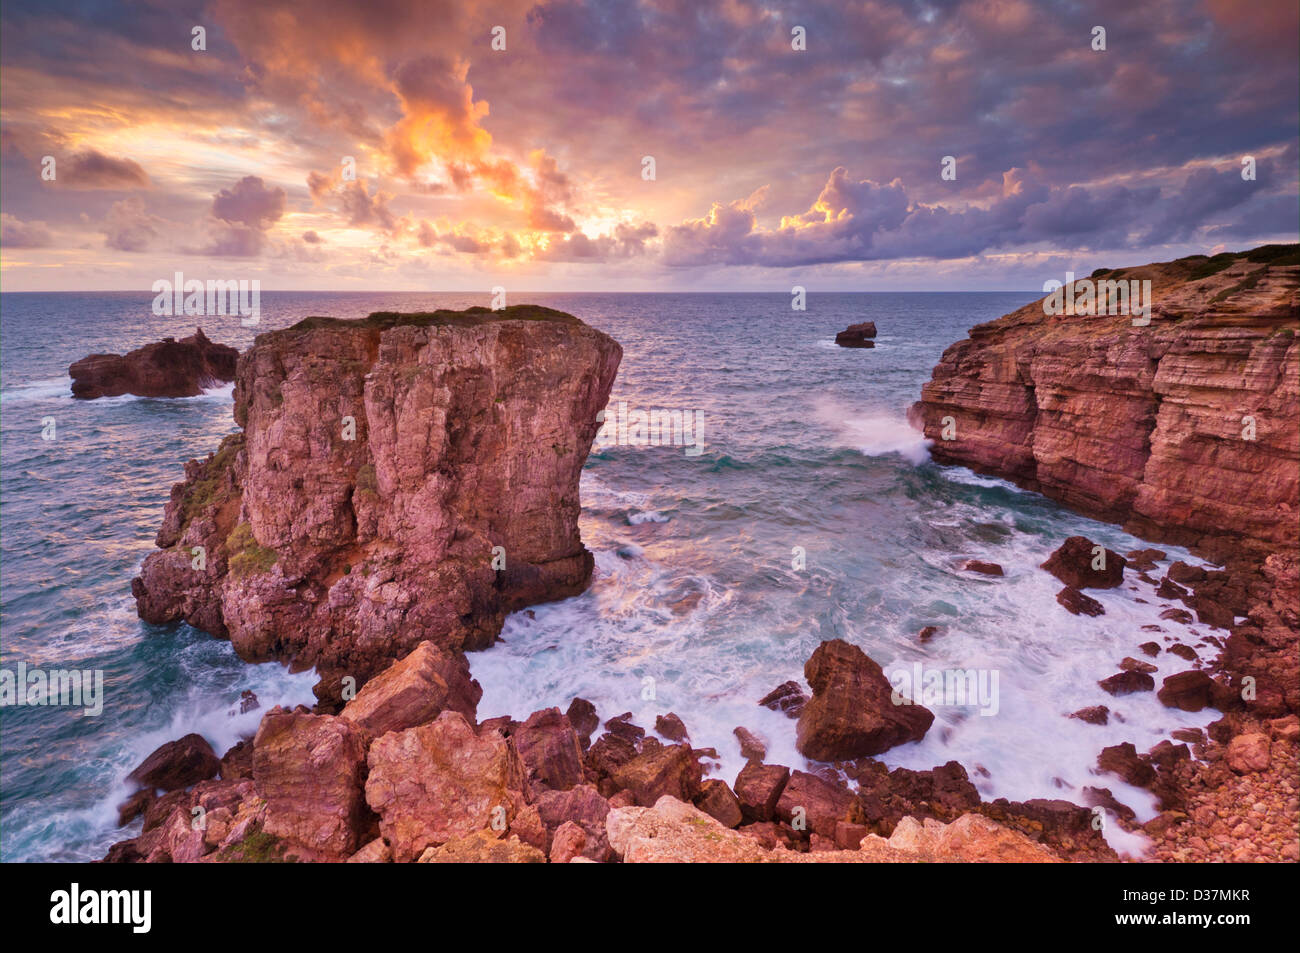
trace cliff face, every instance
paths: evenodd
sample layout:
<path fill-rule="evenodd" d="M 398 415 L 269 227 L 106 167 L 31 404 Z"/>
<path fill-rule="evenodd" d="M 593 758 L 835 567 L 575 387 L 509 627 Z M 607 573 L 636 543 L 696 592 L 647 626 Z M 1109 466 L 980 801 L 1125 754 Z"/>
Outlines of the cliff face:
<path fill-rule="evenodd" d="M 188 463 L 185 481 L 173 488 L 157 543 L 132 586 L 141 618 L 158 624 L 183 619 L 230 640 L 245 660 L 287 659 L 322 671 L 322 698 L 336 698 L 338 677 L 351 674 L 360 684 L 425 639 L 451 649 L 478 649 L 494 641 L 506 613 L 527 604 L 574 595 L 586 588 L 593 560 L 578 536 L 579 478 L 622 354 L 617 342 L 560 311 L 526 306 L 413 315 L 377 314 L 358 322 L 314 317 L 286 330 L 262 334 L 237 364 L 234 414 L 243 432 L 229 436 L 208 460 Z"/>
<path fill-rule="evenodd" d="M 1041 301 L 971 330 L 969 338 L 948 348 L 909 415 L 933 442 L 933 459 L 1000 476 L 1145 537 L 1191 546 L 1214 558 L 1233 558 L 1297 546 L 1300 515 L 1300 263 L 1295 246 L 1266 246 L 1242 254 L 1192 258 L 1095 274 L 1097 280 L 1151 280 L 1154 303 L 1148 326 L 1134 326 L 1131 316 L 1046 315 Z"/>

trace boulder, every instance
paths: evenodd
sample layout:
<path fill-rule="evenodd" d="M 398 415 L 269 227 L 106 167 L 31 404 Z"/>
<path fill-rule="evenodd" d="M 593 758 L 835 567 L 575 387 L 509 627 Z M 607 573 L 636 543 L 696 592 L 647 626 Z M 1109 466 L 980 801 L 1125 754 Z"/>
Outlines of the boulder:
<path fill-rule="evenodd" d="M 687 739 L 688 734 L 685 726 L 681 719 L 674 713 L 657 716 L 655 723 L 655 730 L 658 734 L 672 742 L 679 743 Z"/>
<path fill-rule="evenodd" d="M 1165 677 L 1156 697 L 1166 706 L 1190 712 L 1196 712 L 1212 705 L 1214 698 L 1214 682 L 1205 672 L 1198 670 L 1190 670 Z"/>
<path fill-rule="evenodd" d="M 442 845 L 453 839 L 494 825 L 504 832 L 523 803 L 524 768 L 508 742 L 496 732 L 477 733 L 460 712 L 446 711 L 430 723 L 382 736 L 371 744 L 368 757 L 369 773 L 365 783 L 365 800 L 379 817 L 381 831 L 397 862 L 408 862 L 420 856 L 428 847 Z"/>
<path fill-rule="evenodd" d="M 491 830 L 482 830 L 456 837 L 443 844 L 425 849 L 418 858 L 418 863 L 452 863 L 456 864 L 505 863 L 546 863 L 546 856 L 540 850 L 522 842 L 517 837 L 499 838 Z"/>
<path fill-rule="evenodd" d="M 790 777 L 790 768 L 778 765 L 766 765 L 749 761 L 736 778 L 734 790 L 744 819 L 749 822 L 768 822 L 774 818 L 778 801 Z"/>
<path fill-rule="evenodd" d="M 710 779 L 703 782 L 701 791 L 696 800 L 696 806 L 727 828 L 735 828 L 742 822 L 743 816 L 738 799 L 732 790 L 725 782 L 718 779 Z"/>
<path fill-rule="evenodd" d="M 641 752 L 613 772 L 612 779 L 616 787 L 629 791 L 634 797 L 637 805 L 649 807 L 666 795 L 689 802 L 700 794 L 703 772 L 694 752 L 688 745 L 664 746 L 647 738 Z"/>
<path fill-rule="evenodd" d="M 212 748 L 202 736 L 192 733 L 174 741 L 165 743 L 150 754 L 128 775 L 128 779 L 143 787 L 167 792 L 188 787 L 217 775 L 221 764 Z"/>
<path fill-rule="evenodd" d="M 892 698 L 893 691 L 881 668 L 860 649 L 842 640 L 822 642 L 805 665 L 805 676 L 813 691 L 813 698 L 803 707 L 798 720 L 796 743 L 800 752 L 810 759 L 822 761 L 844 760 L 879 754 L 897 745 L 922 739 L 934 719 L 933 712 L 907 699 L 896 705 Z"/>
<path fill-rule="evenodd" d="M 1072 535 L 1041 566 L 1073 589 L 1118 587 L 1123 582 L 1123 571 L 1128 562 L 1122 556 L 1104 547 L 1100 553 L 1093 552 L 1100 547 L 1085 537 Z"/>
<path fill-rule="evenodd" d="M 837 822 L 855 820 L 852 815 L 856 799 L 844 786 L 798 770 L 792 772 L 781 794 L 775 809 L 776 818 L 798 830 L 803 830 L 834 839 Z"/>
<path fill-rule="evenodd" d="M 1074 615 L 1086 615 L 1092 617 L 1103 615 L 1105 611 L 1103 605 L 1098 601 L 1088 596 L 1075 588 L 1067 586 L 1059 591 L 1056 597 L 1056 601 Z"/>
<path fill-rule="evenodd" d="M 459 712 L 471 723 L 475 721 L 478 702 L 482 695 L 481 686 L 470 677 L 469 665 L 463 655 L 451 653 L 426 640 L 400 660 L 369 681 L 343 709 L 339 717 L 359 725 L 376 738 L 392 731 L 399 731 L 431 721 L 446 710 Z"/>
<path fill-rule="evenodd" d="M 1098 758 L 1097 764 L 1100 769 L 1114 774 L 1129 783 L 1139 787 L 1148 787 L 1157 779 L 1154 768 L 1137 754 L 1135 746 L 1131 743 L 1126 742 L 1121 744 L 1104 748 Z"/>
<path fill-rule="evenodd" d="M 1109 718 L 1109 710 L 1107 706 L 1102 705 L 1085 707 L 1073 713 L 1069 717 L 1083 721 L 1088 724 L 1095 725 L 1104 725 L 1108 724 Z"/>
<path fill-rule="evenodd" d="M 166 398 L 198 396 L 205 389 L 234 379 L 238 352 L 235 348 L 209 341 L 200 327 L 193 336 L 179 340 L 169 337 L 124 354 L 93 354 L 75 362 L 69 368 L 73 398 L 92 399 L 130 394 L 143 397 Z"/>
<path fill-rule="evenodd" d="M 759 700 L 759 704 L 774 711 L 780 711 L 792 718 L 797 718 L 807 701 L 807 697 L 801 688 L 795 681 L 791 680 L 783 683 Z"/>
<path fill-rule="evenodd" d="M 1267 770 L 1270 764 L 1271 744 L 1268 735 L 1261 732 L 1254 732 L 1235 736 L 1229 743 L 1226 758 L 1229 768 L 1237 774 L 1248 774 Z"/>
<path fill-rule="evenodd" d="M 266 801 L 265 833 L 342 859 L 356 852 L 369 817 L 363 794 L 369 736 L 362 728 L 340 718 L 272 709 L 264 715 L 254 740 L 253 779 L 257 794 Z"/>
<path fill-rule="evenodd" d="M 973 559 L 969 559 L 962 562 L 960 566 L 961 570 L 992 576 L 1001 577 L 1005 575 L 1003 568 L 999 564 Z"/>
<path fill-rule="evenodd" d="M 1154 689 L 1155 685 L 1153 677 L 1145 672 L 1131 670 L 1120 672 L 1098 682 L 1099 686 L 1108 693 L 1115 696 L 1120 696 Z"/>
<path fill-rule="evenodd" d="M 584 699 L 575 697 L 565 713 L 574 729 L 578 733 L 580 742 L 584 751 L 589 747 L 591 736 L 599 726 L 599 720 L 594 704 Z"/>
<path fill-rule="evenodd" d="M 927 861 L 941 863 L 1058 863 L 1062 860 L 1051 851 L 1022 834 L 979 814 L 968 813 L 947 824 L 931 819 L 921 821 L 909 816 L 901 820 L 887 842 L 891 849 L 914 854 Z"/>
<path fill-rule="evenodd" d="M 738 726 L 732 731 L 739 742 L 741 754 L 747 761 L 754 761 L 761 762 L 766 758 L 767 745 L 765 740 L 746 728 Z"/>
<path fill-rule="evenodd" d="M 582 751 L 579 737 L 568 719 L 556 706 L 534 713 L 512 732 L 510 739 L 524 767 L 530 785 L 539 785 L 556 790 L 567 790 L 583 782 L 584 776 Z"/>

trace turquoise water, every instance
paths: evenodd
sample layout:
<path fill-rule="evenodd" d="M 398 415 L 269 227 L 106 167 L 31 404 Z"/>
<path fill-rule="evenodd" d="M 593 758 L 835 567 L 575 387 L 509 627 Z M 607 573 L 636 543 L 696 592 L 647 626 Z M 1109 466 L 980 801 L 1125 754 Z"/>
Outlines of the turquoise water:
<path fill-rule="evenodd" d="M 1067 534 L 1083 533 L 1122 552 L 1140 541 L 1000 481 L 933 465 L 903 416 L 945 347 L 1034 294 L 810 294 L 807 312 L 792 312 L 785 294 L 548 294 L 511 296 L 571 312 L 618 339 L 625 353 L 610 405 L 700 412 L 706 449 L 697 457 L 671 446 L 610 446 L 594 451 L 584 474 L 582 533 L 598 564 L 592 588 L 580 597 L 511 616 L 498 646 L 471 659 L 485 692 L 480 716 L 515 715 L 587 696 L 605 718 L 631 709 L 644 727 L 669 709 L 683 717 L 695 744 L 719 750 L 718 775 L 732 781 L 742 762 L 731 729 L 742 724 L 768 738 L 771 760 L 799 766 L 792 721 L 756 706 L 756 700 L 781 681 L 801 677 L 803 662 L 822 639 L 840 637 L 860 645 L 888 670 L 913 666 L 976 668 L 998 673 L 998 713 L 986 717 L 970 706 L 936 708 L 937 721 L 923 742 L 892 750 L 883 760 L 916 768 L 961 759 L 987 796 L 1062 797 L 1092 780 L 1088 769 L 1102 746 L 1125 740 L 1148 746 L 1178 726 L 1203 724 L 1211 718 L 1163 709 L 1150 694 L 1111 700 L 1094 683 L 1151 636 L 1139 626 L 1157 621 L 1158 602 L 1129 588 L 1094 594 L 1108 610 L 1096 620 L 1071 617 L 1053 602 L 1059 583 L 1036 567 Z M 98 718 L 65 707 L 6 708 L 0 716 L 0 857 L 7 860 L 90 859 L 137 829 L 114 827 L 122 776 L 157 744 L 196 729 L 220 752 L 255 729 L 260 712 L 231 716 L 241 689 L 252 688 L 265 706 L 311 701 L 312 674 L 290 675 L 278 665 L 246 666 L 223 643 L 185 625 L 154 628 L 136 619 L 129 581 L 151 548 L 171 483 L 181 480 L 183 461 L 208 453 L 233 426 L 229 386 L 192 399 L 72 401 L 66 367 L 89 352 L 122 350 L 193 331 L 194 324 L 150 314 L 150 294 L 0 295 L 0 662 L 104 671 L 106 705 Z M 255 332 L 283 327 L 313 313 L 356 318 L 375 311 L 487 305 L 487 295 L 264 293 L 261 327 L 247 330 L 232 318 L 201 319 L 210 338 L 245 348 Z M 834 332 L 860 320 L 875 320 L 880 333 L 874 350 L 838 349 Z M 1128 721 L 1095 728 L 1061 716 L 1080 707 L 1104 702 Z M 996 581 L 956 571 L 969 556 L 1000 562 L 1008 575 Z M 921 646 L 915 633 L 930 624 L 947 626 L 941 637 Z M 1160 678 L 1186 665 L 1162 653 Z M 793 569 L 794 547 L 805 552 L 806 568 Z M 1146 811 L 1145 797 L 1129 791 L 1133 807 Z M 55 440 L 40 436 L 52 416 Z"/>

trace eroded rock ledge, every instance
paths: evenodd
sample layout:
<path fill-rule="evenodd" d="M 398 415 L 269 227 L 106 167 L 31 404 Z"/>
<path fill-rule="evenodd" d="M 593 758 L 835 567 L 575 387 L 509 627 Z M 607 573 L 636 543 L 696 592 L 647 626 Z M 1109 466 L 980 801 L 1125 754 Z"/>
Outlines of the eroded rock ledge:
<path fill-rule="evenodd" d="M 1192 547 L 1217 560 L 1295 548 L 1300 540 L 1300 267 L 1296 244 L 1094 273 L 1094 281 L 1151 280 L 1154 304 L 1149 325 L 1135 327 L 1130 316 L 1045 315 L 1040 301 L 970 330 L 970 337 L 948 348 L 909 416 L 933 441 L 933 459 L 1006 478 L 1090 515 L 1121 524 L 1138 536 Z"/>
<path fill-rule="evenodd" d="M 92 354 L 73 363 L 69 368 L 74 399 L 92 399 L 130 394 L 145 397 L 169 398 L 198 396 L 205 388 L 234 379 L 238 352 L 234 347 L 210 341 L 199 327 L 194 335 L 178 340 L 168 338 L 123 354 Z"/>
<path fill-rule="evenodd" d="M 482 648 L 494 640 L 507 613 L 525 605 L 575 595 L 586 587 L 594 562 L 578 536 L 579 477 L 622 356 L 619 344 L 571 316 L 541 307 L 517 306 L 502 310 L 373 315 L 357 322 L 313 317 L 287 329 L 262 334 L 237 362 L 234 416 L 241 428 L 205 460 L 187 463 L 185 481 L 173 487 L 157 543 L 132 586 L 141 618 L 157 624 L 182 620 L 229 639 L 247 661 L 281 659 L 322 672 L 318 696 L 337 702 L 346 675 L 360 685 L 425 640 L 451 650 Z"/>

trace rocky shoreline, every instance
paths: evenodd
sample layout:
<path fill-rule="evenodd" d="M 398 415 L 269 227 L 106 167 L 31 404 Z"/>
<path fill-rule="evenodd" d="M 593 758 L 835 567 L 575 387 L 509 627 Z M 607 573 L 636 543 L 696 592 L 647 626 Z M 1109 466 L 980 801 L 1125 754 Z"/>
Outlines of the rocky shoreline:
<path fill-rule="evenodd" d="M 142 787 L 122 808 L 123 825 L 143 814 L 141 833 L 112 847 L 105 861 L 562 862 L 1034 862 L 1119 860 L 1102 835 L 1105 823 L 1138 830 L 1132 811 L 1102 786 L 1110 775 L 1153 792 L 1161 812 L 1139 829 L 1153 841 L 1150 860 L 1296 860 L 1297 641 L 1300 568 L 1289 531 L 1240 514 L 1263 494 L 1272 513 L 1297 512 L 1285 423 L 1297 421 L 1294 330 L 1288 345 L 1272 339 L 1296 323 L 1297 266 L 1253 262 L 1245 254 L 1200 279 L 1204 263 L 1147 266 L 1159 286 L 1150 329 L 1102 317 L 1066 330 L 1040 328 L 1031 307 L 979 328 L 948 351 L 912 416 L 935 441 L 935 457 L 1027 484 L 1096 515 L 1136 512 L 1152 538 L 1170 538 L 1221 564 L 1234 538 L 1245 551 L 1219 571 L 1173 562 L 1157 549 L 1112 554 L 1077 536 L 1046 557 L 1065 611 L 1095 613 L 1085 589 L 1127 585 L 1161 604 L 1165 627 L 1099 685 L 1105 692 L 1155 691 L 1168 707 L 1224 712 L 1207 734 L 1170 738 L 1144 754 L 1125 744 L 1100 751 L 1097 784 L 1057 800 L 983 801 L 962 764 L 890 771 L 877 756 L 926 734 L 934 718 L 922 703 L 899 705 L 878 664 L 848 642 L 824 641 L 803 668 L 812 696 L 790 681 L 755 702 L 793 718 L 804 770 L 766 762 L 766 741 L 742 724 L 735 731 L 748 762 L 732 784 L 712 775 L 718 753 L 691 746 L 688 724 L 665 711 L 650 730 L 623 714 L 603 721 L 583 698 L 524 717 L 476 720 L 480 691 L 463 653 L 492 644 L 507 612 L 583 590 L 592 562 L 577 532 L 578 479 L 622 355 L 617 343 L 572 317 L 538 307 L 374 316 L 356 323 L 314 318 L 260 338 L 237 362 L 235 418 L 243 429 L 204 461 L 192 461 L 171 495 L 157 545 L 132 587 L 142 619 L 159 623 L 183 620 L 230 640 L 245 660 L 276 659 L 320 673 L 315 709 L 268 710 L 256 734 L 219 757 L 196 735 L 163 747 L 131 774 Z M 1178 524 L 1193 491 L 1171 486 L 1169 421 L 1211 420 L 1206 392 L 1241 398 L 1225 381 L 1244 360 L 1250 403 L 1235 402 L 1259 418 L 1260 445 L 1232 452 L 1251 488 L 1217 485 L 1221 506 Z M 1143 457 L 1099 451 L 1106 468 L 1062 462 L 1097 445 L 1060 448 L 1068 404 L 1094 408 L 1115 380 L 1098 369 L 1159 351 L 1145 383 L 1175 380 L 1138 419 L 1157 421 Z M 1027 384 L 1041 356 L 1058 375 L 1070 350 L 1098 355 L 1069 385 Z M 1218 447 L 1192 461 L 1199 485 L 1227 452 Z M 1162 652 L 1194 665 L 1156 682 Z M 1060 412 L 1023 414 L 1027 392 Z M 955 417 L 961 440 L 940 443 L 944 417 Z M 1188 383 L 1205 360 L 1215 365 L 1212 383 Z M 1105 720 L 1105 705 L 1071 716 Z M 1211 290 L 1215 311 L 1191 307 Z M 1134 445 L 1111 420 L 1116 445 Z M 1217 313 L 1232 332 L 1210 334 Z"/>

